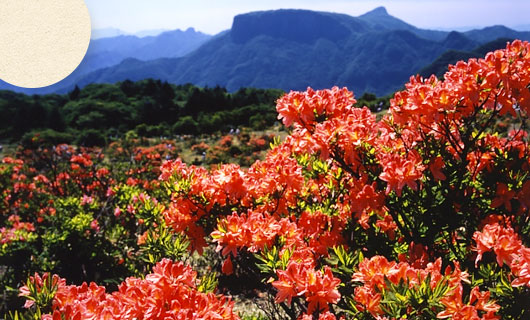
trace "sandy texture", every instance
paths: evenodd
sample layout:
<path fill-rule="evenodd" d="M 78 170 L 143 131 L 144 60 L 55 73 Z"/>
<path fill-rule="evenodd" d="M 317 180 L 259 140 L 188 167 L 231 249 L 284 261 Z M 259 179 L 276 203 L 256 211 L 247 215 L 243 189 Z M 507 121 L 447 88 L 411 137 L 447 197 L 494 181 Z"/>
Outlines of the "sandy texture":
<path fill-rule="evenodd" d="M 90 14 L 83 0 L 0 0 L 0 79 L 17 86 L 30 88 L 43 87 L 56 83 L 70 74 L 81 62 L 88 48 L 91 32 Z"/>

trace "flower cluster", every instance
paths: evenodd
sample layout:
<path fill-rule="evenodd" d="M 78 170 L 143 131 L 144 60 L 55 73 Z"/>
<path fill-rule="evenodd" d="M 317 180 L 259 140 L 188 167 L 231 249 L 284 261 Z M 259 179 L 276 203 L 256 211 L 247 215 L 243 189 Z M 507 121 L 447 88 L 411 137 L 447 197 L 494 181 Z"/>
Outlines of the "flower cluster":
<path fill-rule="evenodd" d="M 68 159 L 68 170 L 57 170 L 53 177 L 24 172 L 24 162 L 6 158 L 0 173 L 14 180 L 3 194 L 2 213 L 17 213 L 23 221 L 34 223 L 26 212 L 38 200 L 54 200 L 41 210 L 46 220 L 56 224 L 56 213 L 77 212 L 60 224 L 77 237 L 100 239 L 101 235 L 129 234 L 135 241 L 109 237 L 109 244 L 123 243 L 123 251 L 113 252 L 111 256 L 132 262 L 144 252 L 144 260 L 152 264 L 167 256 L 179 258 L 185 250 L 201 252 L 208 246 L 215 246 L 224 262 L 212 266 L 222 270 L 224 283 L 246 279 L 273 297 L 278 317 L 331 319 L 351 315 L 357 319 L 526 319 L 530 315 L 525 303 L 530 299 L 530 261 L 528 217 L 530 202 L 530 150 L 527 131 L 530 108 L 530 43 L 517 40 L 481 59 L 474 59 L 451 66 L 443 79 L 414 77 L 392 98 L 389 112 L 379 118 L 366 107 L 357 107 L 353 93 L 344 88 L 290 92 L 277 101 L 278 118 L 291 130 L 283 142 L 276 141 L 265 157 L 246 168 L 236 164 L 221 164 L 210 169 L 185 163 L 168 150 L 168 161 L 162 161 L 163 147 L 147 148 L 130 153 L 132 163 L 139 163 L 117 179 L 100 164 L 103 156 L 96 152 L 88 156 L 61 149 L 54 157 Z M 112 318 L 153 318 L 194 317 L 199 313 L 189 313 L 193 304 L 220 318 L 234 317 L 230 303 L 220 297 L 196 291 L 194 272 L 181 264 L 162 260 L 145 279 L 129 278 L 111 295 L 95 284 L 79 286 L 59 286 L 53 306 L 56 317 L 89 314 Z M 209 150 L 237 153 L 246 143 L 230 134 Z M 249 139 L 249 148 L 262 148 L 266 143 Z M 76 195 L 65 199 L 54 199 L 54 194 Z M 52 192 L 41 186 L 50 184 Z"/>
<path fill-rule="evenodd" d="M 105 292 L 105 288 L 94 283 L 87 284 L 86 282 L 79 286 L 65 284 L 65 280 L 54 276 L 57 287 L 52 306 L 52 313 L 43 315 L 42 319 L 115 319 L 240 319 L 232 310 L 233 304 L 230 299 L 210 293 L 206 294 L 198 291 L 196 287 L 196 274 L 189 266 L 185 266 L 181 261 L 177 263 L 164 259 L 155 266 L 152 273 L 147 275 L 142 279 L 132 277 L 125 280 L 119 287 L 118 291 L 111 294 Z M 42 291 L 42 284 L 36 286 L 35 292 L 30 292 L 28 287 L 21 287 L 20 295 L 30 298 Z M 34 282 L 42 283 L 42 279 L 37 275 Z M 31 307 L 33 300 L 29 300 L 25 307 Z"/>
<path fill-rule="evenodd" d="M 468 319 L 500 319 L 495 314 L 501 307 L 490 300 L 490 292 L 481 292 L 477 286 L 472 289 L 468 303 L 463 303 L 463 283 L 469 282 L 469 275 L 461 270 L 459 264 L 455 262 L 454 271 L 448 266 L 444 272 L 441 271 L 442 261 L 439 257 L 434 263 L 428 263 L 425 268 L 415 268 L 404 262 L 389 262 L 385 257 L 375 256 L 370 259 L 365 259 L 359 265 L 358 271 L 353 274 L 352 281 L 364 284 L 355 288 L 355 299 L 359 310 L 365 310 L 374 316 L 383 315 L 388 307 L 391 296 L 396 294 L 393 290 L 400 287 L 401 298 L 405 308 L 409 308 L 413 305 L 418 303 L 418 294 L 420 299 L 431 300 L 431 303 L 440 303 L 444 308 L 437 311 L 436 318 Z M 421 310 L 421 303 L 416 306 L 415 314 L 424 316 L 437 309 Z M 479 312 L 485 314 L 479 318 Z"/>
<path fill-rule="evenodd" d="M 474 249 L 477 253 L 476 264 L 481 260 L 484 253 L 492 251 L 495 253 L 497 262 L 501 267 L 505 264 L 511 268 L 512 272 L 516 278 L 511 283 L 513 287 L 524 286 L 530 287 L 530 248 L 524 246 L 518 236 L 512 228 L 503 226 L 498 223 L 494 223 L 485 225 L 482 231 L 476 231 L 473 236 L 476 243 L 476 248 Z"/>
<path fill-rule="evenodd" d="M 149 230 L 153 233 L 161 228 L 163 206 L 157 199 L 161 189 L 157 178 L 160 172 L 161 155 L 175 151 L 165 144 L 154 148 L 145 148 L 145 154 L 138 160 L 124 155 L 125 151 L 120 154 L 114 153 L 112 161 L 108 161 L 100 148 L 78 148 L 66 145 L 59 145 L 52 148 L 19 149 L 14 157 L 5 157 L 0 164 L 0 259 L 2 266 L 2 280 L 0 291 L 5 303 L 0 306 L 0 314 L 6 312 L 5 308 L 13 308 L 18 305 L 13 289 L 34 272 L 52 272 L 78 283 L 91 280 L 119 282 L 129 275 L 143 273 L 159 260 L 146 263 L 145 245 L 138 243 L 138 237 Z M 176 255 L 165 255 L 175 259 Z"/>
<path fill-rule="evenodd" d="M 311 264 L 306 262 L 299 262 L 291 261 L 285 270 L 277 270 L 278 280 L 271 283 L 278 291 L 275 302 L 282 302 L 287 300 L 290 305 L 293 296 L 304 296 L 308 303 L 307 310 L 307 314 L 311 314 L 316 311 L 320 312 L 324 312 L 328 310 L 328 304 L 338 302 L 341 296 L 337 288 L 340 283 L 339 279 L 334 277 L 329 267 L 325 267 L 324 272 L 315 270 Z"/>
<path fill-rule="evenodd" d="M 11 224 L 11 228 L 4 227 L 0 228 L 0 244 L 5 244 L 14 241 L 25 241 L 31 234 L 35 229 L 33 223 L 27 222 L 21 222 L 19 215 L 12 215 L 8 217 L 8 223 Z"/>

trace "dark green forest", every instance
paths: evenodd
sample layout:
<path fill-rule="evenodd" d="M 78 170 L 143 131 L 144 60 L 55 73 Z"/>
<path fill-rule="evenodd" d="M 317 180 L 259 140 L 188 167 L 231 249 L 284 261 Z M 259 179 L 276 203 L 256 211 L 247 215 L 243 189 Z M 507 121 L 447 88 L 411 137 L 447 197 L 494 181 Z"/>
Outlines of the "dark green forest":
<path fill-rule="evenodd" d="M 276 100 L 285 92 L 275 89 L 266 89 L 244 88 L 232 93 L 218 86 L 210 88 L 200 88 L 190 84 L 175 85 L 157 80 L 149 79 L 135 82 L 128 80 L 114 84 L 92 84 L 81 89 L 77 87 L 67 94 L 28 95 L 7 91 L 0 91 L 0 141 L 4 143 L 21 143 L 27 146 L 37 143 L 51 145 L 61 143 L 67 143 L 88 146 L 102 146 L 129 133 L 144 137 L 172 136 L 182 134 L 196 135 L 230 131 L 239 127 L 248 127 L 254 130 L 262 130 L 273 125 L 276 121 L 277 114 L 275 108 Z M 370 105 L 374 112 L 388 107 L 388 98 L 378 98 L 372 94 L 368 93 L 363 95 L 359 101 L 360 105 Z"/>
<path fill-rule="evenodd" d="M 33 137 L 38 136 L 40 141 L 45 141 L 51 144 L 60 143 L 72 143 L 89 146 L 102 145 L 131 131 L 143 137 L 166 136 L 178 134 L 198 134 L 225 131 L 242 126 L 260 129 L 272 125 L 276 120 L 275 101 L 282 95 L 284 91 L 243 88 L 232 94 L 222 87 L 206 88 L 199 88 L 189 84 L 179 86 L 156 80 L 149 79 L 137 82 L 125 81 L 114 84 L 92 84 L 82 89 L 76 88 L 68 94 L 60 95 L 55 94 L 30 96 L 9 91 L 0 91 L 0 140 L 6 142 L 17 142 L 30 143 Z"/>

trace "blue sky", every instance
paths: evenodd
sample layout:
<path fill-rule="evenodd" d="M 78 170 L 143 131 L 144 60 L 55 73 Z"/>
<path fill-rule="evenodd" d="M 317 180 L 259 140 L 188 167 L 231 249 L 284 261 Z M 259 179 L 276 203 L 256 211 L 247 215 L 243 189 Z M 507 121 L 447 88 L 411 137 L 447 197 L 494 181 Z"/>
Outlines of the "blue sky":
<path fill-rule="evenodd" d="M 503 24 L 511 27 L 527 25 L 530 30 L 530 0 L 524 0 L 395 0 L 391 1 L 361 0 L 277 0 L 262 1 L 240 0 L 85 0 L 90 11 L 93 29 L 113 27 L 132 33 L 144 30 L 159 29 L 184 29 L 191 27 L 206 33 L 213 34 L 230 28 L 234 15 L 253 11 L 286 8 L 300 8 L 314 10 L 336 12 L 357 16 L 379 6 L 385 6 L 390 14 L 418 27 L 427 28 L 447 28 L 482 27 L 497 24 Z"/>

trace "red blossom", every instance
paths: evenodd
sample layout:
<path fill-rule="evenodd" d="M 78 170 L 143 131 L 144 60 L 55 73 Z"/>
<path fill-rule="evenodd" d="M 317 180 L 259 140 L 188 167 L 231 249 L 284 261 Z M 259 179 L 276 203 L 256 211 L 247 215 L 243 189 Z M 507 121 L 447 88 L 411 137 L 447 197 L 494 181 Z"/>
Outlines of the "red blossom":
<path fill-rule="evenodd" d="M 151 274 L 146 275 L 145 279 L 128 278 L 119 286 L 119 290 L 111 294 L 105 292 L 105 288 L 94 283 L 84 283 L 80 286 L 66 285 L 64 279 L 60 279 L 56 276 L 58 287 L 52 306 L 52 314 L 45 315 L 42 319 L 60 319 L 64 317 L 70 319 L 161 319 L 227 319 L 234 320 L 240 318 L 232 311 L 233 302 L 222 296 L 217 296 L 212 293 L 207 294 L 196 291 L 196 274 L 192 269 L 181 262 L 175 263 L 165 259 L 155 265 Z M 28 296 L 29 292 L 25 288 L 21 288 L 21 295 Z M 37 284 L 42 282 L 37 274 L 35 278 Z"/>

